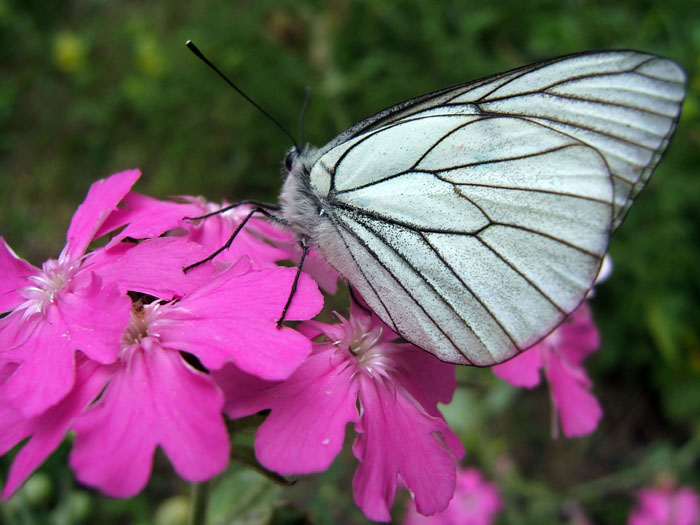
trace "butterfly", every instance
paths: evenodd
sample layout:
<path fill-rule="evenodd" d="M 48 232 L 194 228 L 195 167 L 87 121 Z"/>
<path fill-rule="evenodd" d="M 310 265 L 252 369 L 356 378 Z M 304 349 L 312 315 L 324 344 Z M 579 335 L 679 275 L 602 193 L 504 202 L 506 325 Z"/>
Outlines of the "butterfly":
<path fill-rule="evenodd" d="M 505 361 L 548 335 L 582 302 L 595 280 L 612 234 L 618 228 L 659 161 L 675 129 L 685 92 L 685 74 L 679 65 L 667 59 L 638 51 L 606 51 L 581 53 L 548 60 L 420 96 L 389 107 L 350 127 L 322 148 L 292 149 L 285 160 L 285 179 L 279 201 L 279 219 L 296 233 L 304 245 L 314 247 L 349 283 L 369 307 L 397 334 L 446 362 L 486 366 Z"/>

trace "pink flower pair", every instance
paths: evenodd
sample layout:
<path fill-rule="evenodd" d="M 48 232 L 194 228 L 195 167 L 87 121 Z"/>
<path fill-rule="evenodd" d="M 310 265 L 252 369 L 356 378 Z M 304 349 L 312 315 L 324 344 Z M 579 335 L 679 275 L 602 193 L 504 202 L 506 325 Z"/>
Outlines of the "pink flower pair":
<path fill-rule="evenodd" d="M 70 462 L 79 480 L 113 496 L 130 496 L 140 491 L 148 480 L 155 446 L 162 447 L 181 476 L 190 481 L 204 480 L 222 471 L 228 463 L 230 442 L 221 413 L 225 397 L 206 369 L 222 368 L 226 362 L 271 381 L 287 378 L 312 350 L 310 340 L 291 328 L 278 329 L 276 323 L 291 288 L 295 270 L 273 265 L 287 254 L 257 239 L 258 251 L 249 237 L 248 258 L 203 265 L 184 275 L 182 267 L 205 257 L 213 247 L 192 240 L 198 227 L 181 220 L 186 215 L 198 215 L 202 208 L 195 203 L 162 203 L 128 191 L 141 174 L 129 170 L 95 183 L 72 219 L 65 247 L 57 260 L 48 260 L 40 270 L 16 256 L 2 240 L 0 244 L 0 268 L 6 277 L 0 285 L 0 312 L 8 312 L 0 321 L 0 452 L 4 453 L 24 439 L 30 437 L 15 458 L 2 493 L 5 500 L 56 447 L 70 429 L 76 432 Z M 287 316 L 290 320 L 310 319 L 320 311 L 323 300 L 312 278 L 303 275 Z M 125 228 L 104 247 L 86 254 L 91 241 L 119 227 Z M 164 233 L 179 225 L 184 235 L 131 241 Z"/>

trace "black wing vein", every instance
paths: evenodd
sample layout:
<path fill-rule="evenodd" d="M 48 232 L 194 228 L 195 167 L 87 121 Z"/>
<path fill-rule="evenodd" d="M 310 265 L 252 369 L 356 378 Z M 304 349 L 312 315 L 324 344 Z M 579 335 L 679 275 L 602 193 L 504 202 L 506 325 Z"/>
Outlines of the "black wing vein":
<path fill-rule="evenodd" d="M 431 321 L 459 353 L 468 359 L 468 356 L 464 355 L 461 349 L 443 329 L 431 314 L 422 305 L 410 291 L 399 280 L 394 277 L 390 269 L 382 261 L 375 251 L 368 246 L 365 241 L 350 228 L 341 222 L 343 221 L 336 218 L 337 224 L 334 220 L 337 229 L 338 224 L 349 234 L 354 237 L 373 258 L 379 264 L 389 273 L 397 284 L 401 287 L 414 303 Z M 371 228 L 368 224 L 363 222 L 361 225 L 375 236 L 382 244 L 388 248 L 405 262 L 416 274 L 420 276 L 420 274 L 413 265 L 409 263 L 406 259 Z M 371 280 L 367 278 L 360 265 L 355 260 L 355 263 L 360 270 L 377 297 L 381 300 L 381 296 L 377 293 L 375 288 L 371 284 Z M 437 296 L 454 311 L 452 307 L 428 282 L 423 279 L 426 284 L 431 287 Z M 469 329 L 477 339 L 482 340 L 467 324 Z M 396 322 L 392 321 L 395 327 L 396 329 Z"/>

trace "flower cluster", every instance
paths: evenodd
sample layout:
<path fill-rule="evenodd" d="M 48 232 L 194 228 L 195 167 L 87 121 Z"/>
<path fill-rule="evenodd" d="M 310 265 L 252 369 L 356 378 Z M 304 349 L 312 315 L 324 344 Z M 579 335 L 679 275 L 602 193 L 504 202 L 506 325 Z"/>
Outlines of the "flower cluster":
<path fill-rule="evenodd" d="M 268 380 L 280 380 L 290 375 L 312 350 L 309 339 L 292 328 L 276 326 L 296 272 L 273 263 L 290 255 L 260 240 L 268 224 L 259 220 L 242 234 L 238 248 L 246 253 L 233 253 L 184 273 L 182 267 L 205 258 L 240 219 L 241 210 L 198 224 L 182 219 L 207 212 L 202 204 L 192 199 L 183 203 L 161 202 L 129 191 L 141 174 L 136 170 L 119 173 L 94 184 L 69 225 L 66 245 L 58 258 L 46 261 L 40 270 L 21 259 L 0 239 L 0 266 L 5 277 L 0 286 L 0 362 L 0 453 L 29 438 L 15 457 L 2 494 L 6 500 L 58 445 L 69 430 L 76 433 L 69 462 L 79 480 L 111 496 L 126 497 L 139 493 L 149 478 L 154 450 L 161 446 L 180 476 L 189 481 L 203 481 L 221 472 L 228 464 L 230 443 L 222 412 L 225 398 L 209 372 L 229 364 Z M 303 274 L 286 318 L 292 320 L 310 319 L 321 310 L 323 299 L 312 279 Z M 104 247 L 87 251 L 93 240 L 121 228 Z"/>

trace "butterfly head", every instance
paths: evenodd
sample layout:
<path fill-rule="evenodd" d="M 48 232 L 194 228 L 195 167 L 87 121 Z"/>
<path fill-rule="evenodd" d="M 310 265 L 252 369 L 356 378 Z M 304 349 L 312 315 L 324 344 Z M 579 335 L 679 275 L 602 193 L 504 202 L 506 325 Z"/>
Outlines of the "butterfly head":
<path fill-rule="evenodd" d="M 315 148 L 307 146 L 302 148 L 295 146 L 288 150 L 283 162 L 282 173 L 285 180 L 291 177 L 308 176 L 311 168 L 317 159 L 319 150 Z"/>

